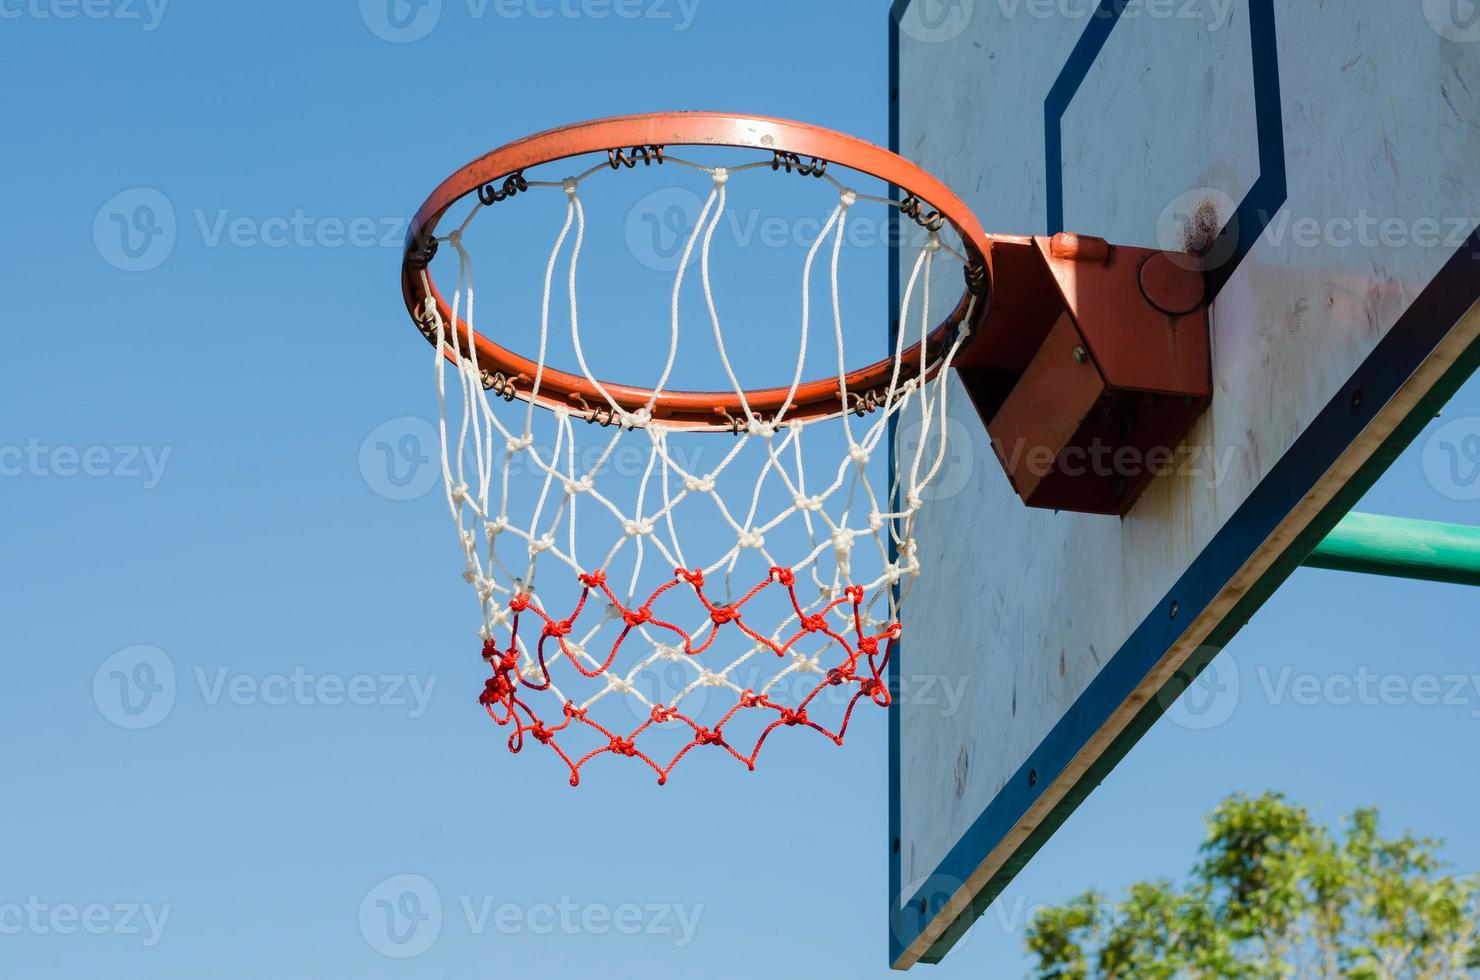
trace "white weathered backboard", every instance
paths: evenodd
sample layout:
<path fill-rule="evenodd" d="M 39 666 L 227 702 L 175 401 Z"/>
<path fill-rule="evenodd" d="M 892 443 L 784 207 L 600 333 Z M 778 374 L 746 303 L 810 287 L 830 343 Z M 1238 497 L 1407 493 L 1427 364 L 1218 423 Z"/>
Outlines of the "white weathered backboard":
<path fill-rule="evenodd" d="M 1158 477 L 1123 519 L 1026 509 L 1008 484 L 968 398 L 954 398 L 953 463 L 917 537 L 926 571 L 905 609 L 890 738 L 890 960 L 897 968 L 938 959 L 1063 820 L 1302 559 L 1480 360 L 1480 238 L 1480 6 L 1465 0 L 898 0 L 891 15 L 893 147 L 952 185 L 991 232 L 1035 234 L 1072 230 L 1128 245 L 1208 252 L 1215 398 L 1184 447 L 1178 471 Z"/>

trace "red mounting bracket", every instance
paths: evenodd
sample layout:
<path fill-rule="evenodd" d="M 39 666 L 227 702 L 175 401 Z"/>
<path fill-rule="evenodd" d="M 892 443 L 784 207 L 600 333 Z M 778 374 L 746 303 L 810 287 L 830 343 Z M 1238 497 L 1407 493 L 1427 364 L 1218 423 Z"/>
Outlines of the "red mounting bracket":
<path fill-rule="evenodd" d="M 956 357 L 957 372 L 988 430 L 995 451 L 1016 491 L 1029 506 L 1123 516 L 1154 476 L 1178 464 L 1178 448 L 1210 402 L 1212 394 L 1209 320 L 1203 276 L 1194 256 L 1110 244 L 1099 238 L 1061 233 L 1050 238 L 989 236 L 994 290 L 988 309 L 975 326 L 974 340 Z"/>

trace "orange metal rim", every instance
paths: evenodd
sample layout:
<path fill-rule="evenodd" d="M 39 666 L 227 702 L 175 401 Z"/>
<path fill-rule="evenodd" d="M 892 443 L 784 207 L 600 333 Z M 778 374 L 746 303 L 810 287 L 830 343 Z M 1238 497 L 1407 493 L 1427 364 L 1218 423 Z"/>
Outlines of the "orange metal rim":
<path fill-rule="evenodd" d="M 646 146 L 723 146 L 812 157 L 880 178 L 939 212 L 960 236 L 969 262 L 991 282 L 991 242 L 972 213 L 949 188 L 920 167 L 875 144 L 821 127 L 776 118 L 708 112 L 671 112 L 608 118 L 557 128 L 510 143 L 463 167 L 437 187 L 416 213 L 409 230 L 402 265 L 402 290 L 409 314 L 431 340 L 424 313 L 428 301 L 435 304 L 444 324 L 466 339 L 469 327 L 459 319 L 454 325 L 451 310 L 417 256 L 447 210 L 459 199 L 532 167 L 580 155 Z M 603 381 L 602 386 L 623 411 L 636 412 L 651 403 L 654 422 L 670 427 L 731 431 L 745 420 L 746 406 L 757 418 L 770 419 L 786 404 L 789 387 L 747 391 L 744 405 L 735 391 L 664 391 L 655 398 L 652 389 Z M 477 361 L 487 384 L 506 397 L 528 398 L 536 363 L 474 332 Z M 544 366 L 535 400 L 545 406 L 591 411 L 594 417 L 609 409 L 608 402 L 587 378 Z M 787 410 L 785 419 L 798 422 L 838 415 L 850 408 L 841 398 L 837 376 L 799 384 Z M 927 379 L 935 373 L 945 344 L 971 308 L 972 290 L 964 288 L 959 303 L 925 340 L 923 372 Z M 848 392 L 862 396 L 887 384 L 895 365 L 892 356 L 845 374 Z M 901 355 L 901 383 L 922 374 L 921 343 L 915 343 Z"/>

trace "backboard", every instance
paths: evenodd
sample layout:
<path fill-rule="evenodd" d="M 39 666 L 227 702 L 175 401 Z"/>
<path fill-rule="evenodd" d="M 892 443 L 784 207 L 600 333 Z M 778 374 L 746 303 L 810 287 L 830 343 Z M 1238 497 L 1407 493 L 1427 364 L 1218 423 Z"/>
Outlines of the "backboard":
<path fill-rule="evenodd" d="M 1203 254 L 1211 300 L 1213 403 L 1128 513 L 1111 517 L 1027 509 L 1006 480 L 968 397 L 953 397 L 952 467 L 921 516 L 917 541 L 927 571 L 904 613 L 901 649 L 891 668 L 899 707 L 890 717 L 890 958 L 896 968 L 939 959 L 1031 856 L 1373 481 L 1480 361 L 1480 238 L 1480 7 L 1468 0 L 1357 0 L 1325 5 L 1304 0 L 898 0 L 890 16 L 892 148 L 952 186 L 991 232 L 1042 234 L 1070 230 L 1123 244 Z"/>

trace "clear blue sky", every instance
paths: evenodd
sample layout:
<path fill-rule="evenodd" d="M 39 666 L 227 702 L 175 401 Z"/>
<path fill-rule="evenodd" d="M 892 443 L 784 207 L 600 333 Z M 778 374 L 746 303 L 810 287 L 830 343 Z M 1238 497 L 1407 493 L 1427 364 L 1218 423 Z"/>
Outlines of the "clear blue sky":
<path fill-rule="evenodd" d="M 8 152 L 2 156 L 7 352 L 3 405 L 5 536 L 0 796 L 0 975 L 74 977 L 818 976 L 885 977 L 885 719 L 866 712 L 843 750 L 796 740 L 754 774 L 699 767 L 665 787 L 609 773 L 574 792 L 536 755 L 512 758 L 474 700 L 481 683 L 469 638 L 472 608 L 438 494 L 394 484 L 362 459 L 362 446 L 432 412 L 425 347 L 398 306 L 396 225 L 451 168 L 510 137 L 581 118 L 668 107 L 729 109 L 803 118 L 886 142 L 885 12 L 881 3 L 616 2 L 609 17 L 565 17 L 553 3 L 446 0 L 439 19 L 395 27 L 377 3 L 17 2 L 0 4 Z M 1163 721 L 1071 820 L 934 976 L 1019 974 L 1027 910 L 1094 886 L 1113 891 L 1140 877 L 1181 875 L 1192 861 L 1204 813 L 1229 791 L 1285 790 L 1329 820 L 1363 804 L 1381 805 L 1391 825 L 1449 838 L 1448 857 L 1478 868 L 1480 602 L 1473 590 L 1301 571 L 1231 646 L 1198 704 Z M 1480 504 L 1425 474 L 1422 450 L 1438 422 L 1371 493 L 1364 510 L 1480 523 Z M 117 219 L 153 233 L 168 210 L 174 241 L 120 251 Z M 1480 383 L 1471 382 L 1444 415 L 1480 430 Z M 882 271 L 851 291 L 858 309 L 883 310 Z M 1303 698 L 1305 674 L 1353 696 Z M 382 955 L 407 935 L 428 947 L 414 959 Z M 385 900 L 403 916 L 405 935 L 384 935 Z M 354 218 L 376 227 L 366 242 L 344 241 Z"/>

